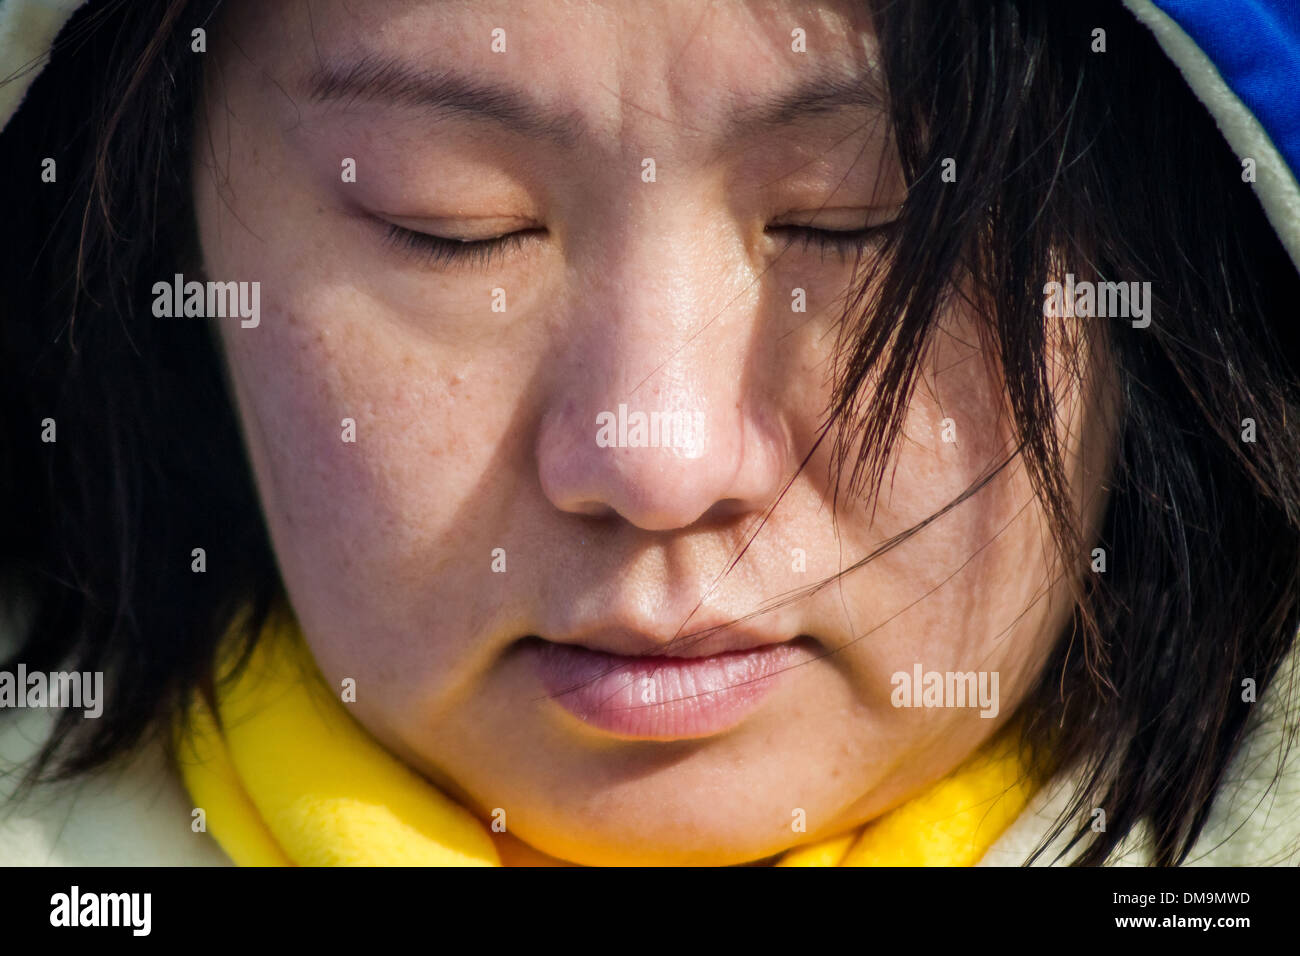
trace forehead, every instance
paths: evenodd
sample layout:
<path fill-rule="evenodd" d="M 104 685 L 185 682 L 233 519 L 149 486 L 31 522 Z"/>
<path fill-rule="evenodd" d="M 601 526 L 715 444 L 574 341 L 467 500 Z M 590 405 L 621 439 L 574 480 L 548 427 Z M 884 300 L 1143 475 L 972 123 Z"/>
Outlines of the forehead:
<path fill-rule="evenodd" d="M 565 114 L 568 125 L 626 138 L 655 135 L 655 130 L 681 135 L 712 132 L 742 116 L 754 120 L 791 120 L 818 112 L 818 97 L 829 91 L 828 110 L 873 72 L 874 37 L 861 4 L 676 0 L 643 0 L 496 2 L 481 0 L 386 0 L 363 4 L 326 0 L 270 5 L 247 0 L 234 6 L 224 23 L 244 64 L 264 74 L 298 102 L 334 84 L 335 100 L 370 110 L 414 107 L 413 98 L 340 88 L 337 81 L 382 64 L 391 68 L 389 94 L 405 79 L 472 78 L 482 90 L 524 92 L 528 103 L 543 105 L 554 115 Z"/>

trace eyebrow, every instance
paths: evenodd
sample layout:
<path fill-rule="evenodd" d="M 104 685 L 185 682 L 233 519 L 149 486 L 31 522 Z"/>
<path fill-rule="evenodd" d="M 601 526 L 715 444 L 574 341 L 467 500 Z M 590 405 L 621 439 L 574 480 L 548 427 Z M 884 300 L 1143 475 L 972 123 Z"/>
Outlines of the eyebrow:
<path fill-rule="evenodd" d="M 342 103 L 348 107 L 365 102 L 426 109 L 436 114 L 457 115 L 486 120 L 526 136 L 551 140 L 566 148 L 573 148 L 589 131 L 579 112 L 560 110 L 511 85 L 490 85 L 455 70 L 431 70 L 391 58 L 368 54 L 354 60 L 319 65 L 307 77 L 304 85 L 309 98 L 316 103 Z M 734 108 L 727 121 L 727 135 L 733 137 L 790 125 L 802 120 L 853 109 L 878 112 L 884 111 L 885 97 L 878 73 L 870 72 L 863 76 L 816 75 L 795 88 L 760 101 Z"/>
<path fill-rule="evenodd" d="M 565 113 L 540 103 L 524 91 L 508 86 L 488 85 L 453 70 L 435 71 L 407 64 L 395 59 L 367 55 L 359 59 L 339 64 L 323 64 L 312 71 L 305 83 L 309 98 L 316 102 L 341 102 L 348 106 L 361 102 L 387 103 L 399 106 L 427 109 L 435 113 L 485 119 L 527 136 L 552 140 L 567 148 L 573 147 L 586 132 L 585 123 L 576 112 Z"/>
<path fill-rule="evenodd" d="M 886 111 L 887 96 L 881 76 L 874 68 L 859 76 L 828 74 L 816 75 L 793 89 L 773 96 L 758 104 L 740 107 L 734 110 L 731 125 L 733 134 L 788 126 L 805 119 L 848 111 L 879 114 Z"/>

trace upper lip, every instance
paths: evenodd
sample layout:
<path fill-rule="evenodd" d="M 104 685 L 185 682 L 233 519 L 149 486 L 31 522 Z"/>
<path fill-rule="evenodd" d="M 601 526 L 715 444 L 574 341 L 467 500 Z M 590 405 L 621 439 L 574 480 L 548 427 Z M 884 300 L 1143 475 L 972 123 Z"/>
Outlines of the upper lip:
<path fill-rule="evenodd" d="M 582 646 L 590 650 L 618 656 L 639 657 L 700 658 L 729 652 L 750 650 L 785 643 L 802 636 L 798 633 L 778 632 L 755 627 L 746 621 L 730 624 L 726 619 L 709 622 L 690 621 L 675 634 L 658 635 L 631 628 L 593 626 L 566 636 L 542 635 L 546 640 L 559 644 Z"/>

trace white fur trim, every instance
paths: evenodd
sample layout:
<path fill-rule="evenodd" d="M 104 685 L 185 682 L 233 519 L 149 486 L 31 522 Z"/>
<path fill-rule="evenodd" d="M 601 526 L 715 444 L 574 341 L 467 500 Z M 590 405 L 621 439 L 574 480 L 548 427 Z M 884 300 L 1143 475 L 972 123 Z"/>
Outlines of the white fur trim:
<path fill-rule="evenodd" d="M 17 110 L 33 80 L 49 61 L 50 48 L 57 34 L 84 0 L 0 0 L 0 132 Z"/>
<path fill-rule="evenodd" d="M 1256 161 L 1256 182 L 1253 186 L 1267 216 L 1296 267 L 1300 270 L 1300 185 L 1258 120 L 1229 87 L 1211 60 L 1177 23 L 1149 0 L 1124 0 L 1125 6 L 1150 29 L 1166 54 L 1180 70 L 1189 86 L 1214 117 L 1227 142 L 1240 158 L 1250 157 Z"/>
<path fill-rule="evenodd" d="M 1300 642 L 1296 642 L 1266 695 L 1258 703 L 1245 742 L 1232 761 L 1203 831 L 1187 857 L 1186 865 L 1229 866 L 1300 864 L 1300 762 L 1297 758 L 1297 718 L 1300 714 Z M 1046 787 L 987 853 L 980 866 L 1021 866 L 1068 804 L 1076 780 L 1063 780 Z M 1146 829 L 1131 834 L 1106 862 L 1111 866 L 1148 865 L 1151 857 Z M 1051 865 L 1057 852 L 1065 846 L 1071 827 L 1039 860 L 1037 865 Z M 1069 863 L 1074 851 L 1060 862 Z"/>
<path fill-rule="evenodd" d="M 168 764 L 161 746 L 153 741 L 105 771 L 62 783 L 39 786 L 17 803 L 11 797 L 21 768 L 51 732 L 57 712 L 47 708 L 6 715 L 0 734 L 0 830 L 0 866 L 197 866 L 232 865 L 210 834 L 192 831 L 192 799 Z"/>
<path fill-rule="evenodd" d="M 61 783 L 39 785 L 19 801 L 12 798 L 24 769 L 51 733 L 60 712 L 47 707 L 6 713 L 0 721 L 0 866 L 231 865 L 227 857 L 209 833 L 192 831 L 192 799 L 171 767 L 157 738 L 101 772 Z M 24 595 L 10 592 L 0 604 L 0 656 L 12 656 L 30 620 L 30 603 Z"/>

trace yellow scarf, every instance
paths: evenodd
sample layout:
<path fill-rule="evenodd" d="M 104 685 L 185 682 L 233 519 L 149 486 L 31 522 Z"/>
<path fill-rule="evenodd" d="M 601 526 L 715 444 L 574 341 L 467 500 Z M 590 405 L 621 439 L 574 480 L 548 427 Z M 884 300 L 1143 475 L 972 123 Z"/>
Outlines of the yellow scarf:
<path fill-rule="evenodd" d="M 186 730 L 178 725 L 178 762 L 183 780 L 215 839 L 237 865 L 565 865 L 502 833 L 498 833 L 393 756 L 364 731 L 319 674 L 291 614 L 273 613 L 247 664 L 233 681 L 218 681 L 217 720 L 200 695 L 196 695 Z M 856 830 L 785 852 L 776 866 L 974 865 L 1021 811 L 1034 791 L 1011 742 L 1011 734 L 1003 733 L 927 791 Z M 218 675 L 230 674 L 232 646 L 228 641 L 220 655 Z"/>

